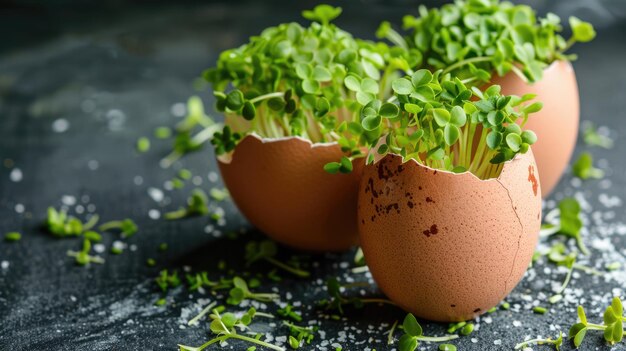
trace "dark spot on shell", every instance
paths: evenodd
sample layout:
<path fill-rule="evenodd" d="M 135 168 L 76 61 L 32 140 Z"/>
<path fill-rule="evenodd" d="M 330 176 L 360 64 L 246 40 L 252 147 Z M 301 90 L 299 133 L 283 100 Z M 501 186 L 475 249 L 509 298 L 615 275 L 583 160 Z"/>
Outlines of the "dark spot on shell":
<path fill-rule="evenodd" d="M 434 170 L 433 174 L 436 175 L 437 174 L 437 170 Z"/>
<path fill-rule="evenodd" d="M 363 218 L 361 221 L 362 224 L 365 224 L 365 220 Z"/>
<path fill-rule="evenodd" d="M 422 187 L 420 186 L 417 187 L 419 188 L 417 189 L 422 190 Z"/>
<path fill-rule="evenodd" d="M 477 313 L 481 311 L 481 309 L 479 308 L 477 308 L 472 312 Z"/>
<path fill-rule="evenodd" d="M 414 206 L 413 202 L 409 201 L 408 200 L 407 205 L 409 208 L 413 208 Z"/>
<path fill-rule="evenodd" d="M 535 196 L 537 196 L 538 186 L 538 182 L 534 172 L 534 167 L 531 165 L 529 165 L 528 169 L 529 173 L 528 177 L 528 181 L 531 182 L 533 191 Z"/>
<path fill-rule="evenodd" d="M 430 202 L 435 203 L 435 201 L 431 199 L 433 198 L 429 197 L 426 197 L 426 202 Z"/>
<path fill-rule="evenodd" d="M 438 229 L 436 224 L 434 224 L 428 229 L 423 231 L 423 234 L 430 238 L 431 235 L 435 235 L 438 234 Z"/>
<path fill-rule="evenodd" d="M 386 210 L 387 214 L 393 209 L 394 209 L 398 212 L 396 213 L 400 213 L 400 212 L 399 208 L 398 203 L 394 203 L 386 206 Z"/>
<path fill-rule="evenodd" d="M 453 308 L 454 308 L 457 306 L 454 304 L 449 305 Z"/>
<path fill-rule="evenodd" d="M 374 222 L 375 218 L 375 216 L 371 216 L 371 221 Z"/>

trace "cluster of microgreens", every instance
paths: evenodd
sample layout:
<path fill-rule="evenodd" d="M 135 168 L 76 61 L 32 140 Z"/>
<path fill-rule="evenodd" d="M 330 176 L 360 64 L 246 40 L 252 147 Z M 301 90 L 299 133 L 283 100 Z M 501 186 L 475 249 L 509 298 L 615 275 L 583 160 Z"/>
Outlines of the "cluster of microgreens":
<path fill-rule="evenodd" d="M 419 17 L 408 15 L 403 18 L 403 27 L 411 33 L 406 38 L 394 31 L 388 22 L 383 22 L 376 33 L 378 37 L 387 39 L 403 49 L 416 49 L 421 55 L 422 66 L 436 70 L 441 69 L 468 83 L 479 86 L 489 82 L 494 71 L 501 76 L 513 72 L 525 81 L 532 82 L 541 80 L 544 68 L 555 60 L 573 60 L 577 56 L 564 54 L 574 43 L 591 41 L 595 36 L 593 25 L 570 16 L 569 23 L 572 29 L 572 36 L 567 41 L 561 34 L 562 28 L 559 17 L 549 12 L 545 18 L 538 18 L 534 10 L 526 5 L 515 5 L 507 1 L 493 0 L 457 0 L 453 3 L 444 5 L 439 8 L 428 9 L 424 6 L 419 6 Z"/>
<path fill-rule="evenodd" d="M 468 171 L 483 179 L 498 177 L 504 162 L 512 159 L 519 153 L 525 153 L 536 140 L 536 136 L 531 130 L 522 130 L 530 115 L 541 109 L 542 103 L 525 104 L 534 95 L 516 96 L 504 96 L 500 94 L 500 87 L 496 85 L 490 87 L 483 92 L 474 87 L 470 89 L 458 79 L 438 71 L 433 74 L 429 70 L 421 69 L 409 76 L 397 79 L 392 82 L 394 102 L 385 102 L 375 99 L 361 107 L 361 124 L 364 130 L 384 138 L 385 142 L 380 145 L 377 151 L 380 154 L 393 153 L 401 155 L 405 159 L 411 159 L 430 167 L 459 173 Z M 370 162 L 375 158 L 372 153 L 368 158 Z"/>
<path fill-rule="evenodd" d="M 584 310 L 583 306 L 578 306 L 578 311 L 579 323 L 574 324 L 569 331 L 569 338 L 573 340 L 574 345 L 578 348 L 582 343 L 588 331 L 593 330 L 603 331 L 604 338 L 608 343 L 613 344 L 622 341 L 624 333 L 623 325 L 626 321 L 626 317 L 623 314 L 623 308 L 622 303 L 619 297 L 614 297 L 610 306 L 607 307 L 603 315 L 603 325 L 588 322 Z"/>
<path fill-rule="evenodd" d="M 65 210 L 57 211 L 54 207 L 48 208 L 47 217 L 45 224 L 45 229 L 54 236 L 59 238 L 76 237 L 83 236 L 82 250 L 78 251 L 69 250 L 66 255 L 73 257 L 78 265 L 86 265 L 90 263 L 104 263 L 104 259 L 98 256 L 93 256 L 89 254 L 91 250 L 92 242 L 99 242 L 103 239 L 100 234 L 92 229 L 96 226 L 99 220 L 99 215 L 92 215 L 87 222 L 84 223 L 78 218 L 68 215 Z M 100 232 L 115 230 L 120 230 L 122 238 L 127 238 L 133 235 L 138 231 L 138 226 L 129 218 L 117 221 L 112 221 L 101 224 L 98 228 Z M 119 252 L 112 251 L 114 254 Z"/>
<path fill-rule="evenodd" d="M 249 43 L 222 53 L 215 67 L 206 71 L 204 76 L 212 85 L 217 102 L 217 109 L 226 113 L 226 127 L 213 138 L 217 155 L 230 152 L 244 135 L 255 133 L 261 137 L 274 138 L 289 136 L 299 136 L 314 142 L 338 142 L 345 151 L 353 155 L 360 155 L 360 146 L 375 143 L 371 136 L 361 128 L 358 118 L 359 104 L 364 104 L 376 98 L 386 98 L 389 93 L 389 83 L 400 72 L 410 72 L 410 68 L 418 64 L 410 55 L 400 48 L 390 48 L 385 44 L 358 40 L 329 22 L 341 14 L 342 9 L 320 4 L 312 10 L 302 12 L 305 18 L 313 21 L 308 28 L 296 23 L 288 23 L 266 29 L 260 35 L 252 37 Z"/>

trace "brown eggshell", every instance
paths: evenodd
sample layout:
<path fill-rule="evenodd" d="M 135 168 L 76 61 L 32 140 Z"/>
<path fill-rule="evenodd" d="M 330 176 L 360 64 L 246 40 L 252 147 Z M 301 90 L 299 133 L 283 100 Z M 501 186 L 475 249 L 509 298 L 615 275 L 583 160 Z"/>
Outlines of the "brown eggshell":
<path fill-rule="evenodd" d="M 538 141 L 532 146 L 536 158 L 537 166 L 541 173 L 542 195 L 547 196 L 555 187 L 568 164 L 576 143 L 579 123 L 579 95 L 576 77 L 572 65 L 566 61 L 556 61 L 544 70 L 542 80 L 533 84 L 524 83 L 517 75 L 510 73 L 501 78 L 496 76 L 491 83 L 501 85 L 503 94 L 520 96 L 531 93 L 537 95 L 536 100 L 543 102 L 543 110 L 530 115 L 526 128 L 534 131 L 538 137 Z"/>
<path fill-rule="evenodd" d="M 383 292 L 402 308 L 422 318 L 437 321 L 459 321 L 471 319 L 497 305 L 520 281 L 531 260 L 538 238 L 541 214 L 541 193 L 533 153 L 529 151 L 504 165 L 501 175 L 497 179 L 481 180 L 470 173 L 455 174 L 426 167 L 412 160 L 402 164 L 401 156 L 389 155 L 364 169 L 358 199 L 358 214 L 360 241 L 367 263 L 374 278 Z"/>
<path fill-rule="evenodd" d="M 312 251 L 336 251 L 345 250 L 356 244 L 358 240 L 356 217 L 356 201 L 362 167 L 362 162 L 355 161 L 353 172 L 349 174 L 329 174 L 322 169 L 326 163 L 339 160 L 344 154 L 336 143 L 314 144 L 307 140 L 296 137 L 273 139 L 261 139 L 255 135 L 248 135 L 237 145 L 231 158 L 217 158 L 223 179 L 235 203 L 247 219 L 255 226 L 276 241 L 292 247 Z"/>

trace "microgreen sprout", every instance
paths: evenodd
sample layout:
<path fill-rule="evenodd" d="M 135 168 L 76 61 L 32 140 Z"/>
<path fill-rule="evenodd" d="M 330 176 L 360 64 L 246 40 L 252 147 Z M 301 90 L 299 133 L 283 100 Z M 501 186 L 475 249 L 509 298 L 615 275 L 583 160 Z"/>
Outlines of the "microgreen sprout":
<path fill-rule="evenodd" d="M 410 313 L 405 316 L 402 326 L 404 333 L 399 340 L 398 347 L 400 351 L 413 351 L 417 349 L 420 341 L 433 342 L 443 342 L 453 340 L 458 338 L 458 335 L 448 335 L 440 337 L 432 337 L 424 336 L 422 328 L 413 314 Z"/>
<path fill-rule="evenodd" d="M 212 142 L 218 155 L 231 152 L 244 136 L 253 133 L 266 138 L 298 136 L 314 142 L 338 142 L 347 157 L 340 162 L 328 164 L 326 169 L 331 172 L 349 172 L 352 167 L 351 159 L 363 156 L 359 148 L 376 142 L 360 126 L 357 102 L 364 104 L 375 98 L 387 98 L 389 94 L 388 82 L 397 76 L 397 71 L 410 72 L 410 67 L 415 63 L 409 51 L 392 49 L 384 43 L 373 43 L 354 39 L 350 34 L 336 27 L 331 21 L 341 13 L 341 9 L 327 5 L 320 5 L 311 10 L 303 12 L 303 17 L 313 22 L 306 28 L 295 22 L 282 24 L 267 29 L 243 46 L 225 51 L 221 54 L 215 67 L 206 71 L 203 76 L 212 85 L 216 99 L 216 108 L 226 114 L 226 125 L 222 131 L 215 134 Z"/>
<path fill-rule="evenodd" d="M 270 302 L 278 299 L 279 295 L 272 293 L 254 293 L 249 290 L 248 285 L 245 280 L 239 277 L 233 277 L 233 288 L 229 292 L 229 297 L 227 303 L 232 305 L 236 305 L 240 304 L 244 300 L 249 299 L 264 302 Z"/>
<path fill-rule="evenodd" d="M 341 314 L 343 314 L 343 305 L 351 305 L 356 308 L 361 308 L 366 304 L 385 304 L 395 306 L 397 305 L 390 300 L 382 298 L 372 298 L 350 297 L 344 297 L 341 292 L 342 288 L 350 287 L 351 285 L 341 285 L 336 277 L 332 277 L 327 280 L 326 288 L 331 299 L 320 301 L 320 304 L 330 310 L 337 310 Z M 357 284 L 351 284 L 354 286 Z"/>
<path fill-rule="evenodd" d="M 211 321 L 210 330 L 217 336 L 198 347 L 194 347 L 182 345 L 178 345 L 180 351 L 201 351 L 213 344 L 220 343 L 229 339 L 235 339 L 277 351 L 285 351 L 285 348 L 265 342 L 260 339 L 261 334 L 257 334 L 256 338 L 249 337 L 245 335 L 238 334 L 236 328 L 238 328 L 243 331 L 249 329 L 248 327 L 257 312 L 252 308 L 241 317 L 237 317 L 235 314 L 228 312 L 221 315 L 218 309 L 214 309 L 210 316 Z"/>
<path fill-rule="evenodd" d="M 412 33 L 405 39 L 390 27 L 388 23 L 383 23 L 377 34 L 382 38 L 386 38 L 401 48 L 417 49 L 421 53 L 424 64 L 434 69 L 442 69 L 460 79 L 478 86 L 489 82 L 494 72 L 501 76 L 513 72 L 525 81 L 532 82 L 541 80 L 544 67 L 556 60 L 573 60 L 577 56 L 564 54 L 576 42 L 584 43 L 592 40 L 596 34 L 591 24 L 582 21 L 574 17 L 570 17 L 569 22 L 573 32 L 571 37 L 567 40 L 560 35 L 562 28 L 559 17 L 552 13 L 548 13 L 545 18 L 538 18 L 534 10 L 526 5 L 514 5 L 507 1 L 493 0 L 458 0 L 451 4 L 446 4 L 438 8 L 428 9 L 424 6 L 419 6 L 419 17 L 408 15 L 403 18 L 403 27 Z"/>
<path fill-rule="evenodd" d="M 20 240 L 21 240 L 22 236 L 19 232 L 7 232 L 4 237 L 5 241 L 10 242 L 16 242 Z"/>
<path fill-rule="evenodd" d="M 149 151 L 150 147 L 150 140 L 146 137 L 140 137 L 137 141 L 136 147 L 138 152 L 140 153 L 144 153 Z"/>
<path fill-rule="evenodd" d="M 310 327 L 306 327 L 298 326 L 292 323 L 284 321 L 283 324 L 289 327 L 290 334 L 288 338 L 289 345 L 293 349 L 298 349 L 303 343 L 310 344 L 314 338 L 319 328 L 316 326 Z"/>
<path fill-rule="evenodd" d="M 196 325 L 200 319 L 210 312 L 216 305 L 218 303 L 214 302 L 212 302 L 204 308 L 200 313 L 190 320 L 189 319 L 188 324 L 189 326 L 193 325 Z"/>
<path fill-rule="evenodd" d="M 159 275 L 155 280 L 160 289 L 165 292 L 170 288 L 174 288 L 180 286 L 181 282 L 178 276 L 178 271 L 173 271 L 172 273 L 168 273 L 168 270 L 162 270 Z"/>
<path fill-rule="evenodd" d="M 622 303 L 619 297 L 614 297 L 611 303 L 606 309 L 603 315 L 603 325 L 588 322 L 583 306 L 578 306 L 578 311 L 579 322 L 573 325 L 569 331 L 569 338 L 573 340 L 574 345 L 578 348 L 582 343 L 588 330 L 596 330 L 603 331 L 605 340 L 611 344 L 613 344 L 621 341 L 625 332 L 623 328 L 623 323 L 626 322 L 626 317 L 623 316 L 624 313 Z"/>
<path fill-rule="evenodd" d="M 299 268 L 288 265 L 280 261 L 275 258 L 278 252 L 276 244 L 269 240 L 264 240 L 259 242 L 251 241 L 246 246 L 246 254 L 245 252 L 246 265 L 250 266 L 251 264 L 260 260 L 264 260 L 277 267 L 293 274 L 299 277 L 305 278 L 310 276 L 310 272 L 304 270 Z"/>
<path fill-rule="evenodd" d="M 227 189 L 211 188 L 209 194 L 213 200 L 218 201 L 223 201 L 227 198 L 229 197 L 229 193 Z"/>
<path fill-rule="evenodd" d="M 111 221 L 104 223 L 97 228 L 101 231 L 121 230 L 120 231 L 123 238 L 127 238 L 137 233 L 138 229 L 137 225 L 135 223 L 132 219 L 127 218 L 122 220 Z"/>
<path fill-rule="evenodd" d="M 535 344 L 540 345 L 554 345 L 557 351 L 560 351 L 560 347 L 562 346 L 563 342 L 563 333 L 559 331 L 559 335 L 556 339 L 548 338 L 546 339 L 540 338 L 528 340 L 517 344 L 514 348 L 516 350 L 521 349 L 525 349 Z"/>
<path fill-rule="evenodd" d="M 170 138 L 172 134 L 172 130 L 169 127 L 163 126 L 156 128 L 154 132 L 154 136 L 158 139 L 166 139 Z"/>
<path fill-rule="evenodd" d="M 557 225 L 552 224 L 542 225 L 541 234 L 542 236 L 546 236 L 556 234 L 561 234 L 567 237 L 575 239 L 579 250 L 585 255 L 589 255 L 589 251 L 582 240 L 581 231 L 583 224 L 580 215 L 581 208 L 577 200 L 573 198 L 566 198 L 561 200 L 558 206 L 558 212 L 560 215 L 559 224 Z M 545 218 L 552 217 L 551 213 L 548 213 Z"/>
<path fill-rule="evenodd" d="M 209 213 L 208 202 L 208 198 L 206 194 L 202 189 L 197 188 L 192 191 L 190 196 L 187 201 L 187 207 L 171 212 L 165 213 L 164 218 L 168 220 L 172 220 L 179 219 L 192 216 L 201 216 L 205 215 Z"/>
<path fill-rule="evenodd" d="M 578 159 L 573 165 L 572 168 L 574 175 L 584 180 L 591 179 L 600 179 L 604 177 L 604 171 L 593 166 L 593 159 L 592 155 L 588 152 L 583 152 Z"/>
<path fill-rule="evenodd" d="M 451 344 L 440 344 L 438 348 L 438 350 L 443 351 L 457 351 L 457 347 L 455 345 Z"/>
<path fill-rule="evenodd" d="M 300 322 L 302 321 L 302 317 L 300 314 L 293 310 L 293 306 L 291 304 L 287 304 L 285 307 L 278 309 L 276 313 L 280 316 L 284 318 L 292 319 L 296 322 Z"/>
<path fill-rule="evenodd" d="M 186 154 L 199 150 L 204 144 L 212 138 L 214 134 L 222 128 L 222 125 L 217 123 L 207 115 L 205 113 L 203 104 L 201 99 L 197 96 L 193 96 L 188 99 L 187 106 L 187 115 L 176 127 L 177 134 L 174 139 L 173 151 L 161 160 L 160 164 L 163 168 L 167 168 Z M 192 134 L 194 130 L 200 128 L 202 129 L 195 134 Z"/>
<path fill-rule="evenodd" d="M 534 96 L 528 95 L 521 97 L 500 95 L 500 86 L 494 85 L 482 92 L 476 88 L 469 89 L 457 78 L 453 78 L 438 71 L 433 74 L 429 70 L 422 69 L 409 76 L 397 79 L 392 82 L 392 88 L 395 94 L 396 102 L 385 102 L 375 99 L 361 106 L 361 126 L 377 138 L 384 137 L 384 142 L 378 148 L 377 152 L 382 155 L 389 153 L 400 154 L 405 160 L 412 159 L 431 168 L 447 170 L 457 173 L 469 171 L 481 179 L 495 178 L 500 174 L 504 162 L 512 159 L 518 154 L 525 153 L 536 140 L 536 135 L 531 131 L 522 129 L 531 114 L 541 109 L 542 103 L 524 104 Z M 371 153 L 368 162 L 375 159 Z"/>
<path fill-rule="evenodd" d="M 94 215 L 84 224 L 78 219 L 72 216 L 69 216 L 65 210 L 58 211 L 52 207 L 49 207 L 47 213 L 46 227 L 50 233 L 57 237 L 65 237 L 78 236 L 91 229 L 96 225 L 99 219 L 98 215 Z"/>
<path fill-rule="evenodd" d="M 102 264 L 106 261 L 98 256 L 93 256 L 89 255 L 91 248 L 91 243 L 88 239 L 84 239 L 82 249 L 81 251 L 74 251 L 70 250 L 66 253 L 69 257 L 73 257 L 78 265 L 84 266 L 90 263 L 95 263 Z"/>
<path fill-rule="evenodd" d="M 598 146 L 606 149 L 610 149 L 614 146 L 614 142 L 608 135 L 602 134 L 597 131 L 592 123 L 587 123 L 583 131 L 583 139 L 586 144 L 592 146 Z"/>

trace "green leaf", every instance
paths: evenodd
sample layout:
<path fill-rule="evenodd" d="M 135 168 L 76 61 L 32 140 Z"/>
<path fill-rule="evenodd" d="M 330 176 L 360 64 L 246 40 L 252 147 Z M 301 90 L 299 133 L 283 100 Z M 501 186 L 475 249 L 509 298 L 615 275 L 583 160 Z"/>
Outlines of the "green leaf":
<path fill-rule="evenodd" d="M 341 163 L 337 162 L 331 162 L 326 164 L 325 164 L 323 168 L 327 173 L 334 174 L 338 173 L 341 167 Z"/>
<path fill-rule="evenodd" d="M 421 106 L 415 104 L 407 103 L 408 104 L 404 104 L 404 110 L 410 113 L 415 114 L 416 114 L 422 111 L 422 107 L 419 107 Z"/>
<path fill-rule="evenodd" d="M 227 94 L 226 101 L 226 107 L 233 111 L 238 111 L 243 107 L 245 99 L 243 93 L 239 90 L 234 90 Z"/>
<path fill-rule="evenodd" d="M 247 120 L 253 120 L 256 114 L 256 109 L 254 105 L 249 101 L 246 101 L 243 106 L 242 112 L 242 116 Z"/>
<path fill-rule="evenodd" d="M 623 312 L 623 308 L 622 303 L 619 297 L 615 296 L 612 301 L 611 306 L 616 316 L 622 316 Z"/>
<path fill-rule="evenodd" d="M 432 73 L 428 70 L 424 69 L 423 69 L 416 71 L 411 77 L 411 81 L 413 86 L 417 88 L 418 87 L 425 85 L 431 82 L 433 77 Z M 404 93 L 399 93 L 402 94 Z"/>
<path fill-rule="evenodd" d="M 451 124 L 447 124 L 444 129 L 444 139 L 446 144 L 450 146 L 451 145 L 452 145 L 458 140 L 460 132 L 459 128 L 455 125 Z"/>
<path fill-rule="evenodd" d="M 400 95 L 408 95 L 412 93 L 413 91 L 413 87 L 412 82 L 404 78 L 398 78 L 392 82 L 392 88 L 394 92 Z"/>
<path fill-rule="evenodd" d="M 302 87 L 304 91 L 305 92 L 309 94 L 315 94 L 319 91 L 320 87 L 320 83 L 317 81 L 309 79 L 307 79 L 302 82 Z"/>
<path fill-rule="evenodd" d="M 348 157 L 344 156 L 343 156 L 340 161 L 341 166 L 339 170 L 342 173 L 349 173 L 353 170 L 353 166 L 352 162 Z"/>
<path fill-rule="evenodd" d="M 326 68 L 322 66 L 316 66 L 313 71 L 312 78 L 317 81 L 322 82 L 324 82 L 332 80 L 332 75 L 330 71 Z"/>
<path fill-rule="evenodd" d="M 451 111 L 451 116 L 450 123 L 460 127 L 465 125 L 466 121 L 467 121 L 467 117 L 465 112 L 461 106 L 454 106 Z"/>
<path fill-rule="evenodd" d="M 218 334 L 226 334 L 230 332 L 224 327 L 225 326 L 221 323 L 220 319 L 216 319 L 212 321 L 210 325 L 210 329 L 213 333 Z"/>
<path fill-rule="evenodd" d="M 530 145 L 534 144 L 537 140 L 537 136 L 536 135 L 533 131 L 529 130 L 524 130 L 521 135 L 522 139 L 523 142 Z"/>
<path fill-rule="evenodd" d="M 403 322 L 403 326 L 405 333 L 409 335 L 414 337 L 418 337 L 422 335 L 423 332 L 421 327 L 413 314 L 409 313 L 410 314 L 407 314 Z"/>
<path fill-rule="evenodd" d="M 361 123 L 362 127 L 367 131 L 371 131 L 375 130 L 381 125 L 382 121 L 382 119 L 380 115 L 375 115 L 377 116 L 368 117 L 364 118 Z"/>
<path fill-rule="evenodd" d="M 524 112 L 528 114 L 537 112 L 541 110 L 543 106 L 543 103 L 539 102 L 536 102 L 524 108 Z"/>
<path fill-rule="evenodd" d="M 593 159 L 592 155 L 588 152 L 583 152 L 578 159 L 573 165 L 572 168 L 574 175 L 584 180 L 592 178 L 599 179 L 604 177 L 604 171 L 593 166 Z"/>
<path fill-rule="evenodd" d="M 520 135 L 511 133 L 506 136 L 506 142 L 509 148 L 515 152 L 519 151 L 520 148 L 522 143 L 522 139 Z"/>
<path fill-rule="evenodd" d="M 384 103 L 381 107 L 379 111 L 379 113 L 382 117 L 387 118 L 392 118 L 397 117 L 400 111 L 398 106 L 396 104 L 390 103 Z"/>
<path fill-rule="evenodd" d="M 312 68 L 310 64 L 302 63 L 296 63 L 295 67 L 296 75 L 303 80 L 311 78 L 313 69 Z"/>
<path fill-rule="evenodd" d="M 582 21 L 576 17 L 569 17 L 569 21 L 572 31 L 573 39 L 578 42 L 588 42 L 594 39 L 596 35 L 596 33 L 593 27 L 590 23 Z"/>
<path fill-rule="evenodd" d="M 233 313 L 227 312 L 229 313 L 224 313 L 221 317 L 222 323 L 229 329 L 233 327 L 236 323 L 237 322 L 237 318 Z"/>
<path fill-rule="evenodd" d="M 584 309 L 583 307 L 579 305 L 577 309 L 577 313 L 580 320 L 582 324 L 586 325 L 587 323 L 587 319 L 585 314 Z"/>
<path fill-rule="evenodd" d="M 499 147 L 502 141 L 503 137 L 502 133 L 500 133 L 496 131 L 491 131 L 487 136 L 486 141 L 487 145 L 490 149 L 495 150 Z"/>
<path fill-rule="evenodd" d="M 433 109 L 433 116 L 435 121 L 439 126 L 443 127 L 445 126 L 450 122 L 451 116 L 450 112 L 442 108 L 436 108 L 438 109 Z"/>
<path fill-rule="evenodd" d="M 584 327 L 581 329 L 575 334 L 574 339 L 574 344 L 577 348 L 581 345 L 583 341 L 587 331 L 587 327 Z"/>
<path fill-rule="evenodd" d="M 349 90 L 357 92 L 361 90 L 361 84 L 360 79 L 355 76 L 351 75 L 349 75 L 344 78 L 344 83 L 345 85 Z"/>
<path fill-rule="evenodd" d="M 339 7 L 335 7 L 325 4 L 316 6 L 313 10 L 306 10 L 301 13 L 303 17 L 312 21 L 316 21 L 322 24 L 327 24 L 331 21 L 337 17 L 342 13 L 342 9 Z"/>
<path fill-rule="evenodd" d="M 378 83 L 374 80 L 370 78 L 365 78 L 361 81 L 360 86 L 360 91 L 365 93 L 374 94 L 378 94 L 379 90 L 379 88 Z"/>
<path fill-rule="evenodd" d="M 399 351 L 412 351 L 416 350 L 418 345 L 418 339 L 407 334 L 403 334 L 400 339 L 398 343 Z"/>

